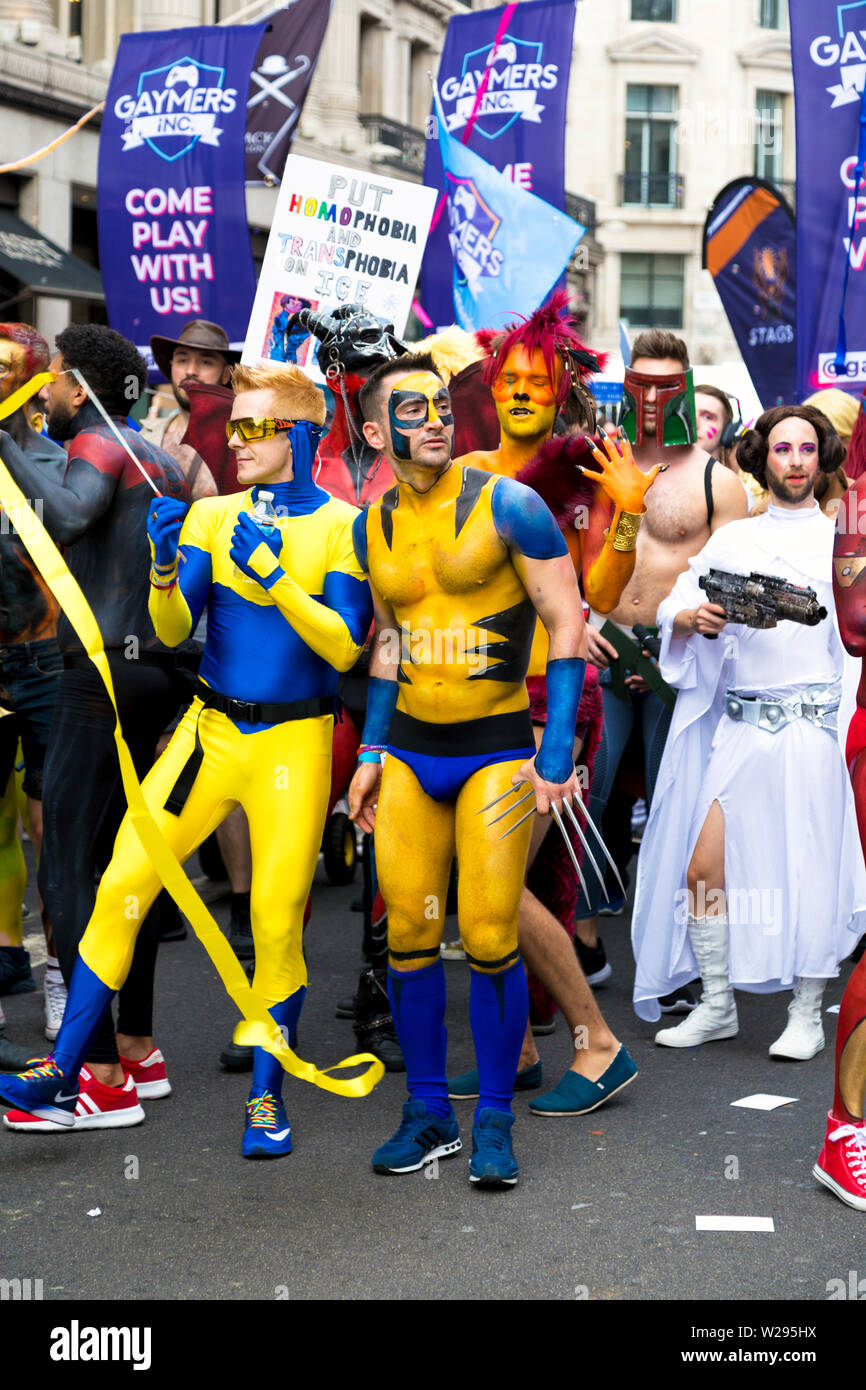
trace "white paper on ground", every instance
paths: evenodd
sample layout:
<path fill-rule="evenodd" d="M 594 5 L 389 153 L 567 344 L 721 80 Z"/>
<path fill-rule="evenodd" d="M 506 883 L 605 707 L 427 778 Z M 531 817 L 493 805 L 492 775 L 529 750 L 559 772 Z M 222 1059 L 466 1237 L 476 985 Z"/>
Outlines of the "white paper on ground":
<path fill-rule="evenodd" d="M 716 1231 L 775 1232 L 773 1217 L 713 1215 L 696 1215 L 696 1231 Z"/>
<path fill-rule="evenodd" d="M 762 1093 L 757 1093 L 731 1102 L 731 1106 L 757 1110 L 770 1111 L 790 1103 L 796 1103 L 798 1098 L 787 1097 Z"/>

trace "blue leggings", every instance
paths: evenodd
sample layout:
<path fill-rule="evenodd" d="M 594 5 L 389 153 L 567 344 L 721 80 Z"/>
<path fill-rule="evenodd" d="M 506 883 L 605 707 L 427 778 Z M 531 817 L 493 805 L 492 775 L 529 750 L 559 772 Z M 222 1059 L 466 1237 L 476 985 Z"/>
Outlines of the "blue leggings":
<path fill-rule="evenodd" d="M 602 690 L 604 713 L 603 734 L 595 760 L 589 803 L 590 815 L 600 831 L 603 816 L 624 751 L 636 724 L 640 725 L 643 743 L 647 804 L 651 801 L 673 712 L 651 691 L 632 693 L 628 705 L 613 693 L 609 671 L 599 673 L 599 684 Z M 601 889 L 595 874 L 586 875 L 590 892 L 588 896 L 580 891 L 576 913 L 578 919 L 596 917 L 601 897 Z"/>

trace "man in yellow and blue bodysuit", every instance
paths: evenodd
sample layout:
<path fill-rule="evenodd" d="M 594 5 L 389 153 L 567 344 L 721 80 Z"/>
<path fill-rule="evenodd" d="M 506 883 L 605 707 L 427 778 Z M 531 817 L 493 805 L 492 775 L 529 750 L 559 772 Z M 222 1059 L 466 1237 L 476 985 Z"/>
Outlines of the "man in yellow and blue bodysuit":
<path fill-rule="evenodd" d="M 378 1173 L 406 1173 L 462 1148 L 447 1090 L 444 975 L 439 954 L 451 859 L 458 856 L 458 922 L 471 969 L 470 1018 L 480 1077 L 469 1179 L 486 1186 L 514 1185 L 519 1174 L 511 1143 L 513 1088 L 528 1011 L 527 984 L 517 945 L 518 913 L 533 812 L 561 814 L 579 794 L 573 758 L 575 719 L 585 671 L 586 639 L 575 571 L 554 516 L 534 491 L 510 479 L 452 463 L 453 421 L 449 395 L 429 355 L 400 357 L 377 368 L 361 390 L 365 439 L 389 459 L 398 484 L 358 517 L 354 529 L 357 558 L 370 579 L 376 620 L 364 734 L 349 799 L 352 816 L 367 832 L 375 826 L 378 879 L 389 914 L 389 994 L 407 1069 L 408 1100 L 397 1133 L 372 1156 Z M 548 722 L 536 756 L 525 678 L 537 615 L 548 632 Z"/>
<path fill-rule="evenodd" d="M 228 429 L 241 483 L 254 484 L 246 493 L 198 500 L 191 507 L 160 497 L 150 505 L 148 528 L 152 552 L 150 611 L 159 640 L 174 647 L 193 632 L 206 604 L 209 622 L 196 697 L 143 786 L 146 801 L 175 856 L 184 861 L 237 804 L 243 806 L 250 825 L 253 865 L 251 915 L 256 961 L 253 987 L 290 1041 L 296 1029 L 305 993 L 306 971 L 302 949 L 302 920 L 316 865 L 329 793 L 332 733 L 338 673 L 353 666 L 366 640 L 372 616 L 369 590 L 352 548 L 353 507 L 326 494 L 313 481 L 313 464 L 325 414 L 324 396 L 298 368 L 290 365 L 235 369 L 233 410 Z M 74 1124 L 79 1070 L 90 1038 L 128 971 L 140 922 L 161 886 L 128 815 L 122 824 L 73 973 L 65 1019 L 52 1058 L 21 1076 L 0 1079 L 0 1098 L 54 1126 Z M 291 1152 L 291 1133 L 281 1099 L 282 1066 L 270 1053 L 257 1047 L 242 1148 L 245 1157 L 272 1157 Z M 260 491 L 271 492 L 273 525 L 262 527 Z M 129 902 L 136 903 L 137 917 L 129 921 Z"/>

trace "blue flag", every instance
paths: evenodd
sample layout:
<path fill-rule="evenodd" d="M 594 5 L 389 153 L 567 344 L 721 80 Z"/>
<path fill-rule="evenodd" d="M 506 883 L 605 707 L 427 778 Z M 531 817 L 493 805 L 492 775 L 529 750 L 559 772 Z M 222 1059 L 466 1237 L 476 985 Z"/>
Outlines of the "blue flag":
<path fill-rule="evenodd" d="M 462 328 L 471 331 L 485 326 L 499 327 L 516 314 L 529 315 L 547 298 L 586 229 L 546 202 L 518 186 L 449 133 L 436 92 L 439 144 L 445 178 L 447 229 L 453 264 L 453 291 L 455 311 Z"/>
<path fill-rule="evenodd" d="M 563 209 L 566 111 L 576 9 L 575 0 L 520 0 L 519 4 L 454 15 L 449 21 L 438 69 L 437 83 L 448 132 L 516 183 L 558 209 Z M 436 324 L 444 326 L 454 319 L 447 217 L 434 220 L 427 242 L 421 274 L 421 303 Z M 443 192 L 446 188 L 438 140 L 428 127 L 423 184 Z M 467 139 L 467 131 L 482 83 L 486 88 Z M 495 51 L 494 40 L 507 15 L 507 26 Z"/>

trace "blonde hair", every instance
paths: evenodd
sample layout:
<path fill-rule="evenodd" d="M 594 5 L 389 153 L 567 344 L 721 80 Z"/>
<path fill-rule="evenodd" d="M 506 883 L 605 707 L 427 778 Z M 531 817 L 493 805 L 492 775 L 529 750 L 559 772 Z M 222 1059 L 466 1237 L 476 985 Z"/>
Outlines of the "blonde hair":
<path fill-rule="evenodd" d="M 289 419 L 308 419 L 319 426 L 325 423 L 326 409 L 324 394 L 301 369 L 292 364 L 271 364 L 254 366 L 236 365 L 232 370 L 231 385 L 236 395 L 244 392 L 267 389 L 276 397 L 275 408 Z"/>
<path fill-rule="evenodd" d="M 431 335 L 412 345 L 413 353 L 429 353 L 433 358 L 439 373 L 447 385 L 453 376 L 474 362 L 483 358 L 484 354 L 473 333 L 467 332 L 456 325 L 451 325 L 439 332 Z"/>

